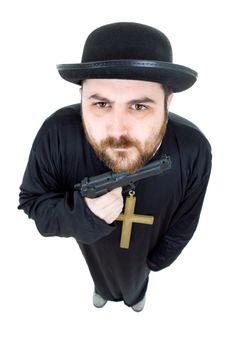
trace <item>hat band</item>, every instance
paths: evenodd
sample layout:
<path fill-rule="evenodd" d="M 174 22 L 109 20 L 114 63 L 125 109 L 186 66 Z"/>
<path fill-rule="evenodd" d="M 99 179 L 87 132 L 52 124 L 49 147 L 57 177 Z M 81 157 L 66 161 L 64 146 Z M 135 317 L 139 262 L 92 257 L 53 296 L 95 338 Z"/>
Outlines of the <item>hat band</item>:
<path fill-rule="evenodd" d="M 110 60 L 106 61 L 86 62 L 78 64 L 61 64 L 57 65 L 57 69 L 60 71 L 72 70 L 89 69 L 107 68 L 128 67 L 134 67 L 151 68 L 164 69 L 172 71 L 178 71 L 192 75 L 196 78 L 197 76 L 197 72 L 187 67 L 181 65 L 175 64 L 168 62 L 157 61 L 149 60 L 124 59 L 120 60 Z"/>

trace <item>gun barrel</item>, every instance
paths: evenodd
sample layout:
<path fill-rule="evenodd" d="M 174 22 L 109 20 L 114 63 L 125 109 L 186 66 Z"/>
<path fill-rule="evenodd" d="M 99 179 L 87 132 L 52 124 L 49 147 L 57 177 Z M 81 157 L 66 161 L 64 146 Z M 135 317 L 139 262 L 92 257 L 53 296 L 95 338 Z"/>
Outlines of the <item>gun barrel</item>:
<path fill-rule="evenodd" d="M 133 179 L 131 180 L 137 181 L 141 179 L 143 179 L 156 175 L 160 174 L 167 170 L 171 168 L 171 160 L 169 156 L 163 156 L 161 159 L 157 160 L 154 161 L 146 165 L 142 168 L 138 170 L 138 172 L 131 174 L 129 174 L 127 175 L 128 179 Z"/>

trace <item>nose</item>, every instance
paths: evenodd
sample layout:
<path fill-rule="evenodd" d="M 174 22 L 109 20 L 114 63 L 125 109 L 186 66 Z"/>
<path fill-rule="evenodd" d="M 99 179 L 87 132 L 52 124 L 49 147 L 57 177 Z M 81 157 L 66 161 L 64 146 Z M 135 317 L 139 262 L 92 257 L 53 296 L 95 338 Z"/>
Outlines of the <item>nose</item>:
<path fill-rule="evenodd" d="M 109 115 L 108 126 L 108 130 L 109 136 L 111 136 L 115 138 L 118 138 L 123 135 L 126 136 L 128 132 L 127 123 L 127 117 L 124 112 L 122 108 L 115 108 L 111 111 L 111 115 Z"/>

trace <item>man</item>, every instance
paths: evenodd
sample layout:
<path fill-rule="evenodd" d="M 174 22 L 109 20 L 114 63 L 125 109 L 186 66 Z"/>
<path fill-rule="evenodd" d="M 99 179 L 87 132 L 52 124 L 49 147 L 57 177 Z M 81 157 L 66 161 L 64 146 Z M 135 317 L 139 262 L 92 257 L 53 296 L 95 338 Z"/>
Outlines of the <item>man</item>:
<path fill-rule="evenodd" d="M 45 120 L 34 141 L 21 187 L 19 208 L 24 210 L 30 218 L 34 219 L 39 232 L 44 236 L 74 237 L 78 244 L 88 265 L 95 286 L 93 302 L 96 307 L 103 307 L 107 301 L 122 301 L 136 312 L 143 310 L 150 271 L 158 271 L 172 264 L 192 237 L 197 226 L 209 178 L 211 166 L 211 151 L 208 141 L 198 128 L 187 120 L 172 113 L 167 113 L 174 92 L 180 92 L 192 86 L 196 81 L 197 73 L 189 68 L 172 63 L 172 51 L 170 43 L 166 36 L 156 29 L 142 24 L 124 22 L 105 25 L 92 32 L 86 40 L 81 64 L 64 64 L 57 67 L 61 76 L 68 81 L 81 85 L 81 104 L 64 107 Z M 158 176 L 154 176 L 138 181 L 134 190 L 127 193 L 126 189 L 119 187 L 97 198 L 83 198 L 78 190 L 74 190 L 74 185 L 81 182 L 84 177 L 95 176 L 109 171 L 134 173 L 145 165 L 167 154 L 171 159 L 171 169 Z M 129 241 L 127 245 L 121 245 L 122 227 L 131 220 L 128 231 Z M 138 215 L 152 218 L 150 224 L 134 220 Z M 133 198 L 134 202 L 130 219 L 124 214 Z"/>

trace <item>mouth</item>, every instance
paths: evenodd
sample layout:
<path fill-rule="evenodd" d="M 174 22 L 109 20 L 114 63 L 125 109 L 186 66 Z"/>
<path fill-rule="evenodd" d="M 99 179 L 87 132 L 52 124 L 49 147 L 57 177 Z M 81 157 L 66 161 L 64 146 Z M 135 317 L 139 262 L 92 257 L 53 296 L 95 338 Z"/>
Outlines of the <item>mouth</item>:
<path fill-rule="evenodd" d="M 119 151 L 125 151 L 133 147 L 134 146 L 129 145 L 127 146 L 121 145 L 123 146 L 115 146 L 111 147 L 111 149 Z"/>

